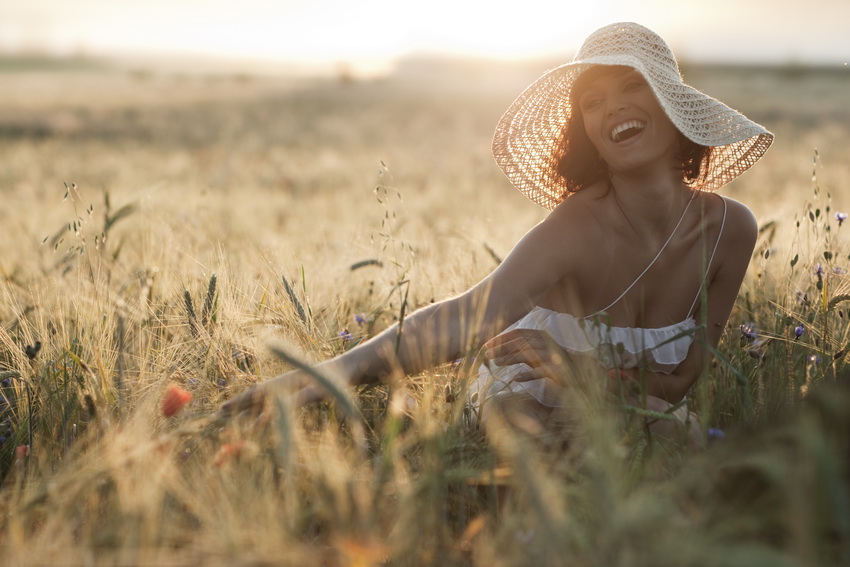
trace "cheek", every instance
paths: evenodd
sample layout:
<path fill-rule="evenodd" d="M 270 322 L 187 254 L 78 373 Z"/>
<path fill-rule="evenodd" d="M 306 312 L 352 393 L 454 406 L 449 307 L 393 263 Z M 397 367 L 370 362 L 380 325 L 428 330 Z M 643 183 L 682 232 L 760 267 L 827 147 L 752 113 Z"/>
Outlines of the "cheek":
<path fill-rule="evenodd" d="M 601 136 L 599 132 L 599 128 L 598 121 L 594 121 L 592 117 L 590 118 L 585 116 L 583 119 L 583 123 L 586 137 L 590 140 L 591 144 L 599 151 L 600 148 Z"/>

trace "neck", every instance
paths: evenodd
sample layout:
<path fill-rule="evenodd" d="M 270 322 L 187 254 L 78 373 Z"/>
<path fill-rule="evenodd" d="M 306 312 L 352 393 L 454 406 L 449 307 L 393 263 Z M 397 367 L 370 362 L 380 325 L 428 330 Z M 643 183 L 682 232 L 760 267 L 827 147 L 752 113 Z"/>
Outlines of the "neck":
<path fill-rule="evenodd" d="M 688 201 L 695 194 L 681 181 L 681 172 L 660 172 L 656 171 L 645 175 L 633 175 L 613 174 L 610 180 L 611 189 L 618 203 L 626 222 L 636 234 L 644 238 L 653 239 L 666 238 L 672 226 L 678 222 Z"/>

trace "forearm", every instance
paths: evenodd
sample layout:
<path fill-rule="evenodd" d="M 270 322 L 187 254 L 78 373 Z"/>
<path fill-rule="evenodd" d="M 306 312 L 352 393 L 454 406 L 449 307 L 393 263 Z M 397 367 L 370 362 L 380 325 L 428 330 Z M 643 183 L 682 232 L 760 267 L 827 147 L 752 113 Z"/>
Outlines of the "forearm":
<path fill-rule="evenodd" d="M 618 369 L 610 370 L 611 385 L 618 389 L 617 384 L 621 382 L 627 390 L 638 395 L 654 396 L 670 403 L 675 404 L 682 400 L 700 375 L 701 365 L 697 366 L 686 361 L 670 373 L 655 372 L 644 368 Z"/>
<path fill-rule="evenodd" d="M 395 372 L 407 375 L 418 373 L 453 360 L 465 353 L 478 348 L 486 340 L 505 326 L 503 320 L 484 303 L 485 299 L 481 294 L 468 294 L 424 307 L 412 313 L 403 320 L 340 356 L 321 365 L 343 374 L 350 384 L 364 384 L 378 381 Z"/>

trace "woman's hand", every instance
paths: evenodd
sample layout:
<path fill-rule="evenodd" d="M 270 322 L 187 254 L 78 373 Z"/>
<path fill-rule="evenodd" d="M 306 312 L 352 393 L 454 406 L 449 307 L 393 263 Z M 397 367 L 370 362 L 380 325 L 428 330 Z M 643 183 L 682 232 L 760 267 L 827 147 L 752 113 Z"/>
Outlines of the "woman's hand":
<path fill-rule="evenodd" d="M 485 354 L 488 359 L 500 366 L 505 366 L 523 363 L 531 368 L 521 372 L 514 377 L 514 381 L 521 382 L 545 378 L 558 382 L 564 382 L 568 369 L 567 365 L 568 353 L 552 339 L 550 335 L 544 331 L 533 329 L 513 329 L 502 334 L 485 343 Z"/>
<path fill-rule="evenodd" d="M 291 405 L 297 407 L 321 400 L 326 397 L 322 390 L 310 383 L 310 378 L 298 369 L 258 384 L 230 399 L 221 406 L 221 413 L 228 415 L 235 415 L 244 411 L 251 413 L 261 413 L 274 396 L 287 396 Z"/>

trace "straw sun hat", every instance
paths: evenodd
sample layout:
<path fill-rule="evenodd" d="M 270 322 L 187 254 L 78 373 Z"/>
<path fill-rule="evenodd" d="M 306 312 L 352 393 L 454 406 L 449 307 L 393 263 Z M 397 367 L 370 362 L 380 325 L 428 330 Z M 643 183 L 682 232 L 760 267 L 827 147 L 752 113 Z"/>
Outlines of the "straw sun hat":
<path fill-rule="evenodd" d="M 661 106 L 678 130 L 695 143 L 712 147 L 709 163 L 704 166 L 705 175 L 698 189 L 712 191 L 730 182 L 754 164 L 766 152 L 773 140 L 773 135 L 760 125 L 713 98 L 683 83 L 676 61 L 667 43 L 653 31 L 634 23 L 615 23 L 599 29 L 587 38 L 572 62 L 550 70 L 526 89 L 513 103 L 498 122 L 492 145 L 493 153 L 497 163 L 515 186 L 528 197 L 545 208 L 552 209 L 567 196 L 565 180 L 556 172 L 553 154 L 564 134 L 564 129 L 571 114 L 570 93 L 573 84 L 582 72 L 595 65 L 612 65 L 632 67 L 642 74 L 650 86 Z"/>

